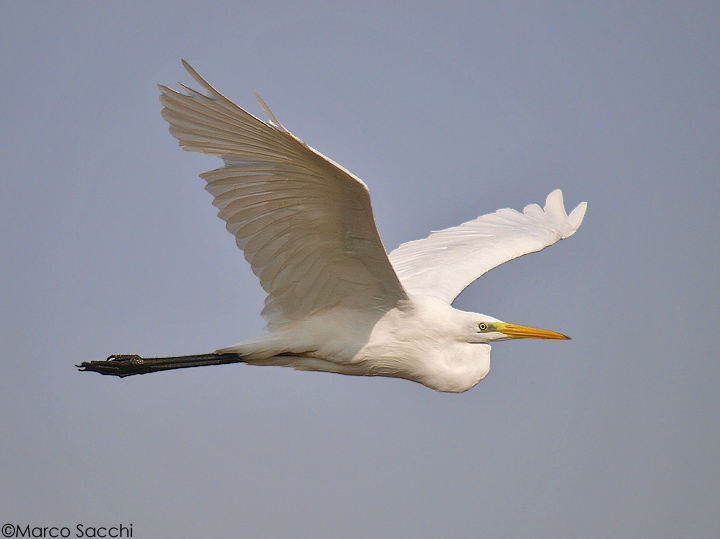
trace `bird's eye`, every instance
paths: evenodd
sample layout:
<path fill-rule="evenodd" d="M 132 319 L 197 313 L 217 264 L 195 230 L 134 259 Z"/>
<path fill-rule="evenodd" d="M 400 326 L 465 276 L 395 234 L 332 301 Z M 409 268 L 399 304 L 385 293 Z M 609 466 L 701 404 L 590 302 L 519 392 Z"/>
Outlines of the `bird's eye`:
<path fill-rule="evenodd" d="M 488 327 L 487 323 L 483 322 L 481 322 L 478 327 L 482 331 L 484 331 L 488 329 Z"/>

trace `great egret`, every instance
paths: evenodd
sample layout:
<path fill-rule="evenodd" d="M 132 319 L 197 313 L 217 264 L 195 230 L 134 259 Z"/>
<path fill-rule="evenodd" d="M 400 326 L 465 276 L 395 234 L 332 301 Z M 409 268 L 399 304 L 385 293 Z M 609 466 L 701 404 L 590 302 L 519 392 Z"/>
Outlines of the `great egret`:
<path fill-rule="evenodd" d="M 263 312 L 268 331 L 260 337 L 207 354 L 166 358 L 143 358 L 132 355 L 110 356 L 107 361 L 84 362 L 80 369 L 121 376 L 177 368 L 237 362 L 259 365 L 290 366 L 300 370 L 333 372 L 348 375 L 397 377 L 414 381 L 441 392 L 464 392 L 489 374 L 491 342 L 514 338 L 569 339 L 558 333 L 506 323 L 486 315 L 460 311 L 450 305 L 460 292 L 485 272 L 511 259 L 542 249 L 572 235 L 581 224 L 587 204 L 583 202 L 567 216 L 560 189 L 549 194 L 544 209 L 531 204 L 521 213 L 507 208 L 403 245 L 387 255 L 374 222 L 368 189 L 360 179 L 304 143 L 284 128 L 256 93 L 257 100 L 271 121 L 267 124 L 228 100 L 183 60 L 184 67 L 205 90 L 206 95 L 183 85 L 187 95 L 160 85 L 162 114 L 183 149 L 223 158 L 224 167 L 201 174 L 220 214 L 268 295 Z"/>

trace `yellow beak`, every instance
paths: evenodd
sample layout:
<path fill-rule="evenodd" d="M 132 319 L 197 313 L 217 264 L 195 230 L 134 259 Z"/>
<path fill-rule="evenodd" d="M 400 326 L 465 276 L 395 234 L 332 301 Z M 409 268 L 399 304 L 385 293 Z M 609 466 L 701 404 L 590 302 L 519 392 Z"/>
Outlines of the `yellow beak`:
<path fill-rule="evenodd" d="M 552 331 L 517 325 L 505 323 L 506 324 L 498 324 L 496 331 L 500 332 L 514 338 L 525 338 L 548 339 L 559 339 L 570 340 L 568 336 L 558 333 Z"/>

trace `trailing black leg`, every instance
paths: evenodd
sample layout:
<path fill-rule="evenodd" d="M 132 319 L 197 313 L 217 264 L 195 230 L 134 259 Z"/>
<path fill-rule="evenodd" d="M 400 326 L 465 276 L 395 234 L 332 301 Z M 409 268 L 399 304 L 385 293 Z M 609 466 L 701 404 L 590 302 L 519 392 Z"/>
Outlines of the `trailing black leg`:
<path fill-rule="evenodd" d="M 110 355 L 107 360 L 84 362 L 77 366 L 80 371 L 91 371 L 106 375 L 112 375 L 121 377 L 175 369 L 244 362 L 243 357 L 233 353 L 218 354 L 214 353 L 205 354 L 157 358 L 146 358 L 136 355 Z"/>

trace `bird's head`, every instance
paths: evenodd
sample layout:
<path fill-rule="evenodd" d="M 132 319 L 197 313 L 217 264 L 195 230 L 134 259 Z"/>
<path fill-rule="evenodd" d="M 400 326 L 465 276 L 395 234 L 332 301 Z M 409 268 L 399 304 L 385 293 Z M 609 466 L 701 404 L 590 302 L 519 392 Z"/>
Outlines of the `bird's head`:
<path fill-rule="evenodd" d="M 412 304 L 415 308 L 411 313 L 411 320 L 420 322 L 423 329 L 417 328 L 415 330 L 426 332 L 428 327 L 434 330 L 429 332 L 436 337 L 451 336 L 458 341 L 471 344 L 490 343 L 503 340 L 523 338 L 548 339 L 557 339 L 570 340 L 568 336 L 552 331 L 508 323 L 487 315 L 459 310 L 438 299 L 432 297 L 415 298 Z"/>
<path fill-rule="evenodd" d="M 571 338 L 557 332 L 503 322 L 487 316 L 479 315 L 475 320 L 475 331 L 472 342 L 483 343 L 488 343 L 502 340 L 522 338 L 549 339 L 559 339 L 568 340 Z"/>

